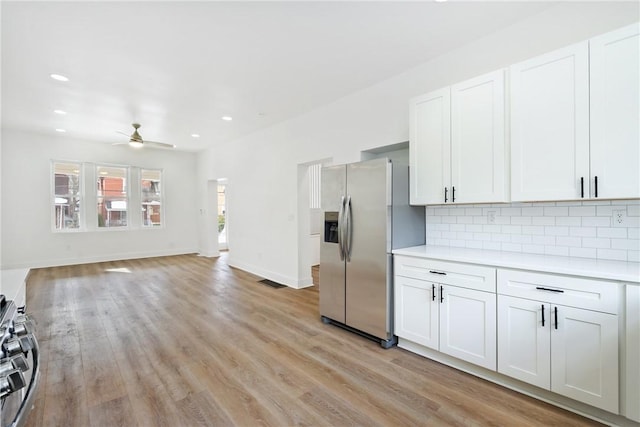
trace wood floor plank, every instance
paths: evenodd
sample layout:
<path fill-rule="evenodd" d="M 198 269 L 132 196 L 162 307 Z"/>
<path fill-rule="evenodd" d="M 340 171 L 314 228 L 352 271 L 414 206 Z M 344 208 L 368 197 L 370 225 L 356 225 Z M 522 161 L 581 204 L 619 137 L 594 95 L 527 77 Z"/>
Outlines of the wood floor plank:
<path fill-rule="evenodd" d="M 211 397 L 209 392 L 202 391 L 197 393 L 189 395 L 182 400 L 177 402 L 183 418 L 183 424 L 191 426 L 212 427 L 225 426 L 229 426 L 233 424 L 232 420 L 228 417 L 222 408 Z"/>
<path fill-rule="evenodd" d="M 99 337 L 83 343 L 82 350 L 83 372 L 86 385 L 88 405 L 93 406 L 98 405 L 127 395 L 108 337 Z"/>
<path fill-rule="evenodd" d="M 378 344 L 319 320 L 317 286 L 297 290 L 288 288 L 274 289 L 257 282 L 260 277 L 228 266 L 225 254 L 216 259 L 187 255 L 37 269 L 28 277 L 26 302 L 38 326 L 41 346 L 42 380 L 27 426 L 214 426 L 354 425 L 381 426 L 442 426 L 535 425 L 584 426 L 597 423 L 394 347 L 384 351 Z"/>
<path fill-rule="evenodd" d="M 89 414 L 90 416 L 90 425 L 93 427 L 103 427 L 107 426 L 112 427 L 134 427 L 138 425 L 135 418 L 128 396 L 123 396 L 118 398 L 101 403 L 90 408 Z"/>

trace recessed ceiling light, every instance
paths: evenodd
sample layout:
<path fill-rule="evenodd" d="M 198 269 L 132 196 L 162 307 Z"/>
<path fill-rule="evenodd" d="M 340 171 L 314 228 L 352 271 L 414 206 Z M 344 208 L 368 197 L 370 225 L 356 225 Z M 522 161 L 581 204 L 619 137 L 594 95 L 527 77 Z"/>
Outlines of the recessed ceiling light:
<path fill-rule="evenodd" d="M 65 76 L 57 74 L 51 74 L 50 77 L 55 80 L 62 81 L 64 82 L 69 81 L 69 80 L 70 79 Z"/>
<path fill-rule="evenodd" d="M 67 113 L 68 112 L 61 110 L 58 109 L 54 110 L 54 113 L 61 115 L 66 115 Z"/>
<path fill-rule="evenodd" d="M 56 130 L 56 132 L 64 133 L 67 131 L 64 129 L 58 128 L 54 129 Z"/>
<path fill-rule="evenodd" d="M 198 134 L 194 134 L 196 133 L 192 134 L 191 133 L 191 137 L 195 138 L 199 138 L 201 136 Z"/>
<path fill-rule="evenodd" d="M 106 171 L 102 171 L 101 170 L 100 175 L 106 175 L 109 173 Z"/>
<path fill-rule="evenodd" d="M 230 121 L 234 119 L 230 116 L 223 116 L 221 119 L 226 121 Z"/>

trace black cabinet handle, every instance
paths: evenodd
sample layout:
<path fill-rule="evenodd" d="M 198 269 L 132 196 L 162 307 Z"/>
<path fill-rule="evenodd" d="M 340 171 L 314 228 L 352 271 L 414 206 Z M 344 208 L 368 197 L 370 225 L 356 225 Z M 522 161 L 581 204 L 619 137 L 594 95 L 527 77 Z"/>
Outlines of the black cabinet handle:
<path fill-rule="evenodd" d="M 598 177 L 596 176 L 594 177 L 595 185 L 595 198 L 599 197 L 598 196 Z"/>
<path fill-rule="evenodd" d="M 541 305 L 542 311 L 542 327 L 546 326 L 545 325 L 545 309 L 544 304 Z"/>
<path fill-rule="evenodd" d="M 440 303 L 443 303 L 444 299 L 443 292 L 443 286 L 440 286 Z"/>
<path fill-rule="evenodd" d="M 564 290 L 559 289 L 555 289 L 542 287 L 536 287 L 537 290 L 539 290 L 553 292 L 560 293 L 564 293 Z"/>
<path fill-rule="evenodd" d="M 432 284 L 432 301 L 435 301 L 436 297 L 436 288 L 435 284 Z"/>
<path fill-rule="evenodd" d="M 554 308 L 555 324 L 555 328 L 557 331 L 558 327 L 558 310 L 557 306 L 555 307 Z"/>
<path fill-rule="evenodd" d="M 455 188 L 456 187 L 452 186 L 452 202 L 455 202 Z"/>
<path fill-rule="evenodd" d="M 581 198 L 584 198 L 584 177 L 581 177 Z"/>
<path fill-rule="evenodd" d="M 448 199 L 447 197 L 448 191 L 447 187 L 445 187 L 444 192 L 444 202 L 447 203 Z"/>
<path fill-rule="evenodd" d="M 433 274 L 446 275 L 446 272 L 441 272 L 432 270 L 428 271 Z"/>

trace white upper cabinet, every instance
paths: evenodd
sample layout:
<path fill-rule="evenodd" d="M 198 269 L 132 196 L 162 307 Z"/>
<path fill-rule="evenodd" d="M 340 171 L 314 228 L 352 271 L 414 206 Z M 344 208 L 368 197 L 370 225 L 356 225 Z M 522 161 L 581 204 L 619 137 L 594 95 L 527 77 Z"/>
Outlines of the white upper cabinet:
<path fill-rule="evenodd" d="M 505 94 L 504 71 L 500 70 L 451 86 L 452 123 L 451 136 L 451 181 L 452 201 L 462 203 L 505 202 Z"/>
<path fill-rule="evenodd" d="M 506 201 L 505 180 L 505 106 L 504 71 L 500 70 L 412 99 L 410 107 L 411 204 L 422 204 L 498 202 Z"/>
<path fill-rule="evenodd" d="M 513 201 L 534 201 L 639 198 L 640 193 L 640 25 L 638 23 L 541 56 L 511 66 L 511 196 Z"/>
<path fill-rule="evenodd" d="M 590 40 L 590 66 L 591 150 L 591 198 L 640 198 L 640 89 L 640 24 L 634 24 Z"/>
<path fill-rule="evenodd" d="M 449 87 L 412 99 L 410 106 L 410 203 L 419 205 L 444 203 L 444 192 L 450 181 L 450 130 L 451 126 L 450 101 L 450 90 Z"/>
<path fill-rule="evenodd" d="M 511 197 L 513 201 L 557 200 L 576 199 L 589 194 L 589 45 L 586 41 L 510 66 L 511 88 L 510 94 L 511 106 Z"/>

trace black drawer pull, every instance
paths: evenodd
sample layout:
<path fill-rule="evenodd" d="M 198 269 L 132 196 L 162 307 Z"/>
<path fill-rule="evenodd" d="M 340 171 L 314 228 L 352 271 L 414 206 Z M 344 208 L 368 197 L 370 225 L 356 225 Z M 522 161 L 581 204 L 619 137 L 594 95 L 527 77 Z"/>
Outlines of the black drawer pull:
<path fill-rule="evenodd" d="M 555 328 L 557 331 L 558 327 L 558 308 L 556 307 L 554 307 L 555 321 Z"/>
<path fill-rule="evenodd" d="M 546 326 L 545 325 L 545 317 L 544 310 L 545 312 L 544 304 L 541 305 L 542 311 L 542 327 Z"/>
<path fill-rule="evenodd" d="M 452 186 L 452 202 L 455 202 L 455 188 L 456 187 Z"/>
<path fill-rule="evenodd" d="M 584 198 L 584 177 L 581 177 L 581 198 Z"/>
<path fill-rule="evenodd" d="M 447 197 L 448 191 L 447 187 L 445 187 L 444 190 L 444 202 L 447 203 L 448 199 Z"/>
<path fill-rule="evenodd" d="M 598 178 L 596 175 L 594 179 L 595 183 L 595 198 L 599 197 L 598 196 Z"/>
<path fill-rule="evenodd" d="M 436 288 L 435 284 L 432 284 L 432 301 L 435 301 L 436 297 Z"/>
<path fill-rule="evenodd" d="M 536 287 L 537 290 L 539 290 L 553 292 L 560 293 L 564 293 L 564 290 L 556 289 L 541 287 Z"/>
<path fill-rule="evenodd" d="M 440 303 L 443 303 L 444 299 L 443 290 L 443 286 L 440 286 Z"/>
<path fill-rule="evenodd" d="M 446 275 L 446 272 L 442 272 L 430 270 L 429 272 L 433 274 Z"/>

